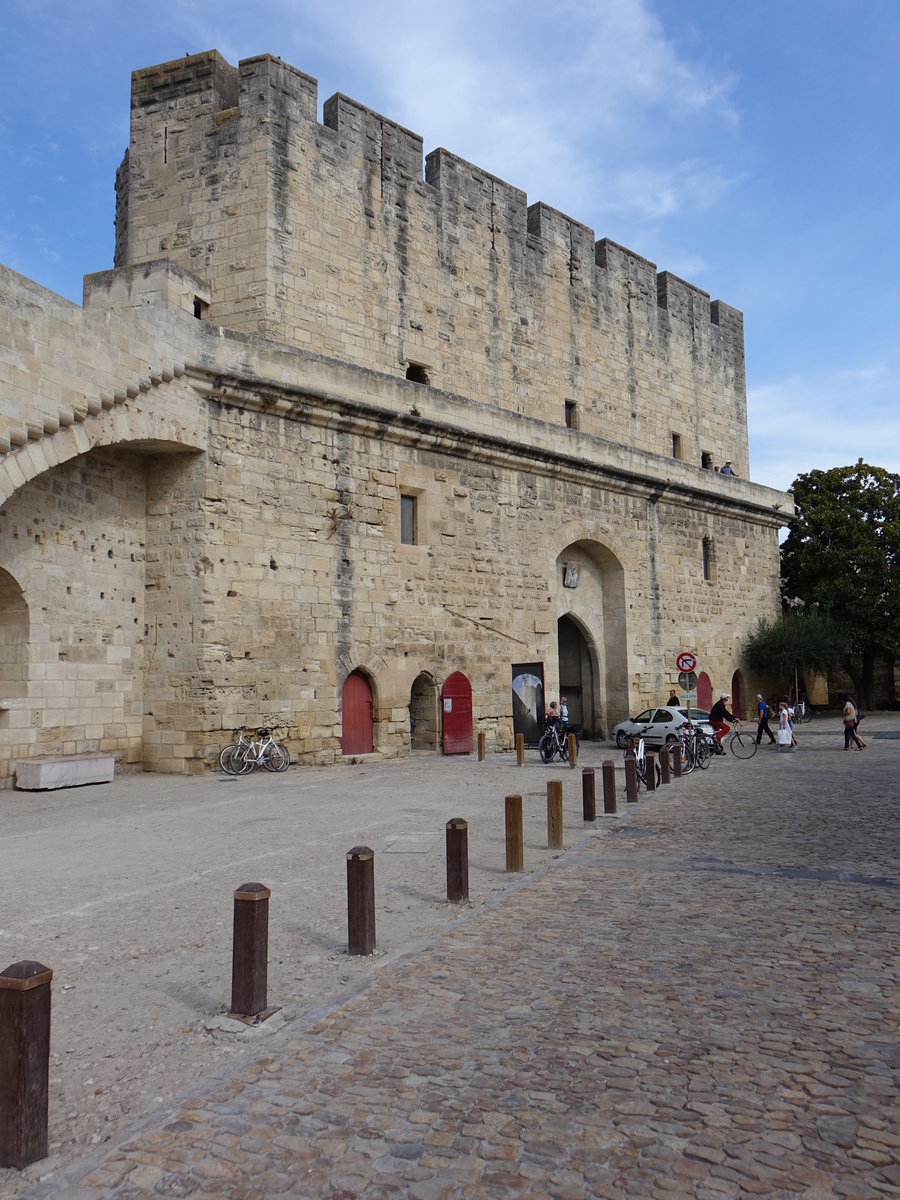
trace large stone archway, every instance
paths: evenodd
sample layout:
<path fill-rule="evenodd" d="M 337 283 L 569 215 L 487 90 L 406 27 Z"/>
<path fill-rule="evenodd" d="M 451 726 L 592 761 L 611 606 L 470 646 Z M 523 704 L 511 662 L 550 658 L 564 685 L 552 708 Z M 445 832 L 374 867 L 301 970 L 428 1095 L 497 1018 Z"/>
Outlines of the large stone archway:
<path fill-rule="evenodd" d="M 624 569 L 618 558 L 606 545 L 590 539 L 582 539 L 571 543 L 556 557 L 555 568 L 558 603 L 558 654 L 560 690 L 569 699 L 570 718 L 574 721 L 580 707 L 580 723 L 586 735 L 601 736 L 618 720 L 627 715 L 628 703 L 627 654 Z M 573 713 L 572 692 L 579 705 Z"/>

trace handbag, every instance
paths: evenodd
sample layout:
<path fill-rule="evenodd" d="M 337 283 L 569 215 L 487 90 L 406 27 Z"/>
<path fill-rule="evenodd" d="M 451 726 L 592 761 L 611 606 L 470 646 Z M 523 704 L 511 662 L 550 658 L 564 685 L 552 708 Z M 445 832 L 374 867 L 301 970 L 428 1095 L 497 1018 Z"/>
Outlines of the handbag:
<path fill-rule="evenodd" d="M 779 745 L 785 745 L 790 746 L 792 743 L 792 736 L 790 728 L 779 728 L 777 738 Z"/>

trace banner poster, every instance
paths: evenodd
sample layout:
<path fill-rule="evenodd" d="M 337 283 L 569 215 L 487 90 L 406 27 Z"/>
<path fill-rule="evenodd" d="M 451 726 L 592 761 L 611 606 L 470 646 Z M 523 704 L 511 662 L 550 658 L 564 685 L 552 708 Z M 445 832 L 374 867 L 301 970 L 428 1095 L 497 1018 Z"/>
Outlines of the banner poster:
<path fill-rule="evenodd" d="M 544 695 L 544 674 L 542 662 L 512 664 L 513 720 L 514 734 L 523 733 L 525 746 L 536 747 L 543 733 L 545 712 Z"/>

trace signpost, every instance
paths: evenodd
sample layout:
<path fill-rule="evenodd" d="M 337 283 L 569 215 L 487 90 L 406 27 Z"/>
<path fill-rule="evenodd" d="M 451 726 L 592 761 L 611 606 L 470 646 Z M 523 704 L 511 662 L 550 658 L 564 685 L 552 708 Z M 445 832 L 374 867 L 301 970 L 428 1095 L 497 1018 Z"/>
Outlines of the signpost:
<path fill-rule="evenodd" d="M 675 662 L 679 673 L 678 680 L 682 693 L 682 698 L 685 702 L 687 707 L 687 718 L 690 722 L 690 703 L 697 700 L 697 685 L 698 681 L 696 672 L 697 662 L 696 654 L 685 651 L 678 654 Z"/>

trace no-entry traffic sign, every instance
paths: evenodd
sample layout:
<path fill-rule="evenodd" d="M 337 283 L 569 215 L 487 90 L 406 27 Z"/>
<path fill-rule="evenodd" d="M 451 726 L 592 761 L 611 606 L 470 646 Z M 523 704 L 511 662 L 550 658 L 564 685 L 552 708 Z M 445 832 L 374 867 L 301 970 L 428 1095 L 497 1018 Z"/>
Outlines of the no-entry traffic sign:
<path fill-rule="evenodd" d="M 689 673 L 695 670 L 697 664 L 697 660 L 695 654 L 688 652 L 681 652 L 676 659 L 676 665 L 679 672 Z"/>

